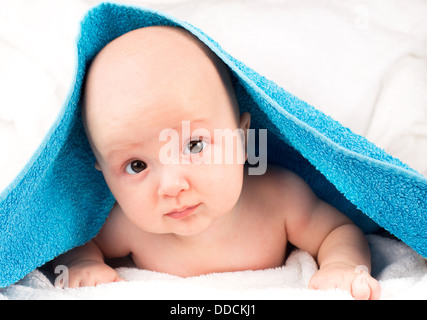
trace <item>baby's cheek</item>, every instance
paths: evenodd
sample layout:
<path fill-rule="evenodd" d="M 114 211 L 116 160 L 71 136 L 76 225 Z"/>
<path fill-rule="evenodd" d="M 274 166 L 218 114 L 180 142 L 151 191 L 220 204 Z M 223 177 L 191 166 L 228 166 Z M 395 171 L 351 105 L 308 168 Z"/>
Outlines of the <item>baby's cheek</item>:
<path fill-rule="evenodd" d="M 243 166 L 237 165 L 217 165 L 216 171 L 213 175 L 213 178 L 211 184 L 213 190 L 211 190 L 212 196 L 216 198 L 218 202 L 218 205 L 224 205 L 224 210 L 230 209 L 235 205 L 239 198 L 241 193 L 243 181 Z"/>

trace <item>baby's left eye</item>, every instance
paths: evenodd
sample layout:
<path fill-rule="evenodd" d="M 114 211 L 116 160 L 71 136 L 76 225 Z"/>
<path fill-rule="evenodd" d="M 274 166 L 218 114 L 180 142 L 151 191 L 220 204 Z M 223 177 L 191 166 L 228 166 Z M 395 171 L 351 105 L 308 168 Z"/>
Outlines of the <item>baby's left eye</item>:
<path fill-rule="evenodd" d="M 125 169 L 126 173 L 133 175 L 137 174 L 141 172 L 147 168 L 147 164 L 144 162 L 140 160 L 135 160 L 128 164 Z"/>
<path fill-rule="evenodd" d="M 183 152 L 183 153 L 188 154 L 190 153 L 195 154 L 199 153 L 206 147 L 207 143 L 201 139 L 197 139 L 199 140 L 192 140 L 186 144 L 185 148 Z"/>

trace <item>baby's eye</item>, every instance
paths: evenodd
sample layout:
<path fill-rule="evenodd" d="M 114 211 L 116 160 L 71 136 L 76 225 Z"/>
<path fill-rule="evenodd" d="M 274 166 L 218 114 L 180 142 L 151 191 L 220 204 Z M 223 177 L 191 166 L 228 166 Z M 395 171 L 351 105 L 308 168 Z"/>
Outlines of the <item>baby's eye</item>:
<path fill-rule="evenodd" d="M 201 152 L 205 147 L 207 144 L 208 143 L 204 142 L 202 138 L 201 138 L 197 140 L 193 140 L 187 143 L 183 152 L 186 154 L 193 153 L 191 154 L 196 154 Z"/>
<path fill-rule="evenodd" d="M 146 163 L 140 160 L 136 160 L 134 161 L 133 161 L 127 165 L 125 171 L 129 174 L 134 175 L 139 173 L 146 169 L 147 167 Z"/>

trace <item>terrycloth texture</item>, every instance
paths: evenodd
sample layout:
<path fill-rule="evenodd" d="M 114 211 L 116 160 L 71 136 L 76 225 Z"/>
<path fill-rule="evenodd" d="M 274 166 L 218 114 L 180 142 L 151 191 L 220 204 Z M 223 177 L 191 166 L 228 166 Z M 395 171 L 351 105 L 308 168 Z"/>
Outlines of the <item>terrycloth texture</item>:
<path fill-rule="evenodd" d="M 368 233 L 376 228 L 374 221 L 400 238 L 423 255 L 427 255 L 426 235 L 427 189 L 427 180 L 400 162 L 323 114 L 256 73 L 225 53 L 219 46 L 200 31 L 185 23 L 152 11 L 106 4 L 92 10 L 83 22 L 81 36 L 78 43 L 78 63 L 75 85 L 57 121 L 27 167 L 5 192 L 0 197 L 0 286 L 6 286 L 16 281 L 38 266 L 60 254 L 91 239 L 101 227 L 114 201 L 100 173 L 93 169 L 94 158 L 85 137 L 80 118 L 80 101 L 81 87 L 88 65 L 99 50 L 113 39 L 131 30 L 149 25 L 166 24 L 180 25 L 191 31 L 203 41 L 228 64 L 233 73 L 234 84 L 242 110 L 252 112 L 253 128 L 265 128 L 269 129 L 268 144 L 268 162 L 280 164 L 297 172 L 309 183 L 319 196 L 336 206 L 348 215 Z"/>
<path fill-rule="evenodd" d="M 5 299 L 120 299 L 177 300 L 198 299 L 226 300 L 261 299 L 353 299 L 349 293 L 341 290 L 331 290 L 327 291 L 307 289 L 307 284 L 311 277 L 317 269 L 316 261 L 307 252 L 299 251 L 292 252 L 283 267 L 271 269 L 251 271 L 217 273 L 187 278 L 182 278 L 167 274 L 149 271 L 131 267 L 121 267 L 116 270 L 126 282 L 113 283 L 91 287 L 63 290 L 53 286 L 54 273 L 48 272 L 34 271 L 16 284 L 4 289 L 0 289 L 0 300 Z M 410 248 L 401 242 L 369 234 L 368 239 L 372 254 L 372 272 L 381 285 L 381 299 L 416 299 L 423 300 L 427 299 L 427 263 Z"/>

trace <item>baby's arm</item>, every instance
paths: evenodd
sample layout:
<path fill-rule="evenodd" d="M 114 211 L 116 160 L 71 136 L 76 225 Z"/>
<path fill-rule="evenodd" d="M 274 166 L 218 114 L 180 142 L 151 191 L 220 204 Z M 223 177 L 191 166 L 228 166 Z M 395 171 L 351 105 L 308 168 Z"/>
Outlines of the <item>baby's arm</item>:
<path fill-rule="evenodd" d="M 338 288 L 349 291 L 355 299 L 379 299 L 380 293 L 380 287 L 378 282 L 370 276 L 370 267 L 371 265 L 369 248 L 364 234 L 352 223 L 345 223 L 339 226 L 335 226 L 329 234 L 322 241 L 317 254 L 317 258 L 319 265 L 319 270 L 311 279 L 309 283 L 309 288 L 316 289 L 331 289 Z"/>
<path fill-rule="evenodd" d="M 318 259 L 319 269 L 310 280 L 308 288 L 317 289 L 327 289 L 340 288 L 348 291 L 357 299 L 378 299 L 380 294 L 380 287 L 378 281 L 371 277 L 369 273 L 371 264 L 369 248 L 365 237 L 361 230 L 354 225 L 351 220 L 338 210 L 318 198 L 303 180 L 291 172 L 287 172 L 282 176 L 286 195 L 286 215 L 285 219 L 288 241 L 303 250 L 307 251 Z"/>
<path fill-rule="evenodd" d="M 104 258 L 110 258 L 123 257 L 130 253 L 126 250 L 123 228 L 123 218 L 121 209 L 116 205 L 111 212 L 109 217 L 97 236 L 89 242 L 82 246 L 73 249 L 56 258 L 53 262 L 53 267 L 63 265 L 68 268 L 68 287 L 72 288 L 88 286 L 96 286 L 97 284 L 121 281 L 123 280 L 119 276 L 115 270 L 104 263 Z"/>
<path fill-rule="evenodd" d="M 91 286 L 96 286 L 97 284 L 113 282 L 124 280 L 119 277 L 119 276 L 115 270 L 104 263 L 104 256 L 101 250 L 94 240 L 91 241 L 82 246 L 73 249 L 54 260 L 54 266 L 63 265 L 68 268 L 68 272 L 67 287 L 72 288 Z"/>

